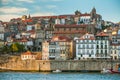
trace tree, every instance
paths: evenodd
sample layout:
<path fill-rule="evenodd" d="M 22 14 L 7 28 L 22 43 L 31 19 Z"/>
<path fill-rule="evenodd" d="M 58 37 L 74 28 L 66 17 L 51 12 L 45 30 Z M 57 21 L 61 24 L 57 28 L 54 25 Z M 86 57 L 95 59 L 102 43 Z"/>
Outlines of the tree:
<path fill-rule="evenodd" d="M 12 45 L 12 50 L 15 52 L 22 52 L 26 50 L 24 45 L 23 44 L 15 43 L 13 44 Z"/>
<path fill-rule="evenodd" d="M 13 52 L 17 52 L 18 50 L 18 48 L 15 42 L 13 45 L 12 43 L 12 50 Z"/>

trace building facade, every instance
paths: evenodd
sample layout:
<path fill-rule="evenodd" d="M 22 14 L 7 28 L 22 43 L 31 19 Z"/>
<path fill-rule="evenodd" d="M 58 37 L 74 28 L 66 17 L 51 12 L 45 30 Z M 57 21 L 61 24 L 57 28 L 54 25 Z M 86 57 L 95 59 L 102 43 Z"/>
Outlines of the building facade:
<path fill-rule="evenodd" d="M 73 57 L 73 44 L 72 40 L 67 37 L 63 36 L 53 36 L 52 40 L 50 41 L 49 54 L 50 58 L 54 57 L 54 59 L 65 60 L 74 58 Z"/>
<path fill-rule="evenodd" d="M 120 59 L 120 44 L 111 44 L 110 47 L 110 55 L 113 60 L 115 60 Z"/>
<path fill-rule="evenodd" d="M 76 56 L 77 60 L 83 59 L 87 59 L 96 58 L 96 43 L 95 36 L 92 34 L 88 34 L 88 33 L 82 36 L 82 37 L 74 39 L 76 40 Z"/>
<path fill-rule="evenodd" d="M 49 60 L 49 42 L 45 41 L 42 43 L 42 48 L 43 46 L 42 51 L 42 60 Z"/>
<path fill-rule="evenodd" d="M 97 34 L 96 37 L 96 58 L 101 58 L 106 59 L 110 58 L 110 50 L 109 52 L 110 45 L 109 38 L 108 34 L 103 33 L 105 32 L 101 32 Z"/>

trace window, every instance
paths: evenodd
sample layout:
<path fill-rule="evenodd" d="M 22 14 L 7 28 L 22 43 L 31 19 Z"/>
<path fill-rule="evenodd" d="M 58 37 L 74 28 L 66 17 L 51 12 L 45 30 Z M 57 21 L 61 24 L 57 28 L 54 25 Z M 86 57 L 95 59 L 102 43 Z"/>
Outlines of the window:
<path fill-rule="evenodd" d="M 107 53 L 107 50 L 105 50 L 105 53 Z"/>
<path fill-rule="evenodd" d="M 83 45 L 83 48 L 85 48 L 85 45 Z"/>
<path fill-rule="evenodd" d="M 91 52 L 92 56 L 94 53 L 92 49 Z"/>
<path fill-rule="evenodd" d="M 94 47 L 92 44 L 91 46 L 92 50 Z"/>
<path fill-rule="evenodd" d="M 105 48 L 107 48 L 107 45 L 105 45 Z"/>
<path fill-rule="evenodd" d="M 116 61 L 117 57 L 117 56 L 115 56 L 114 58 Z"/>
<path fill-rule="evenodd" d="M 91 54 L 89 54 L 89 57 L 91 57 Z"/>
<path fill-rule="evenodd" d="M 89 47 L 89 45 L 87 45 L 87 50 Z"/>
<path fill-rule="evenodd" d="M 102 50 L 103 49 L 103 45 L 101 45 Z"/>
<path fill-rule="evenodd" d="M 97 48 L 99 48 L 99 45 L 97 45 Z"/>
<path fill-rule="evenodd" d="M 81 53 L 81 58 L 83 56 Z"/>
<path fill-rule="evenodd" d="M 115 53 L 116 55 L 116 51 L 115 49 Z"/>
<path fill-rule="evenodd" d="M 101 50 L 101 54 L 103 54 L 103 50 Z"/>
<path fill-rule="evenodd" d="M 111 53 L 112 55 L 112 51 L 111 49 Z"/>

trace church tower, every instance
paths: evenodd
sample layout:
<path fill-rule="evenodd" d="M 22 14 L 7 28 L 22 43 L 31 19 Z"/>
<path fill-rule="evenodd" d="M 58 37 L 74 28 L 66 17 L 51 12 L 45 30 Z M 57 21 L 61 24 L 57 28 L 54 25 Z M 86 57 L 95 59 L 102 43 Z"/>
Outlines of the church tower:
<path fill-rule="evenodd" d="M 91 19 L 96 21 L 96 10 L 94 6 L 93 8 L 90 14 L 91 14 Z"/>
<path fill-rule="evenodd" d="M 82 13 L 80 11 L 76 10 L 75 13 L 75 15 L 80 15 Z"/>

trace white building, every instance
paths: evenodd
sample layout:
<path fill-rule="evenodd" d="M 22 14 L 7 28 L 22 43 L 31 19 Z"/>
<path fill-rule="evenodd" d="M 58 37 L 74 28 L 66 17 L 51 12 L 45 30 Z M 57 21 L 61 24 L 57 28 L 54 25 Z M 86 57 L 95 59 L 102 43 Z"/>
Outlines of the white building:
<path fill-rule="evenodd" d="M 111 54 L 110 55 L 113 60 L 120 59 L 120 44 L 111 44 L 110 47 L 110 52 Z"/>
<path fill-rule="evenodd" d="M 29 60 L 27 59 L 31 60 L 35 60 L 36 59 L 36 55 L 32 53 L 29 51 L 26 52 L 22 54 L 21 55 L 21 60 Z"/>
<path fill-rule="evenodd" d="M 77 39 L 76 37 L 76 58 L 78 59 L 82 59 L 95 58 L 96 50 L 96 43 L 95 38 L 93 34 L 87 34 L 89 33 L 86 34 L 79 38 Z"/>
<path fill-rule="evenodd" d="M 3 40 L 4 40 L 4 33 L 2 32 L 0 32 L 0 39 Z"/>
<path fill-rule="evenodd" d="M 106 59 L 110 58 L 110 54 L 109 50 L 110 46 L 109 38 L 108 34 L 107 34 L 103 32 L 99 33 L 96 35 L 96 44 L 97 42 L 96 47 L 96 51 L 97 49 L 96 54 L 96 58 L 99 58 Z"/>

